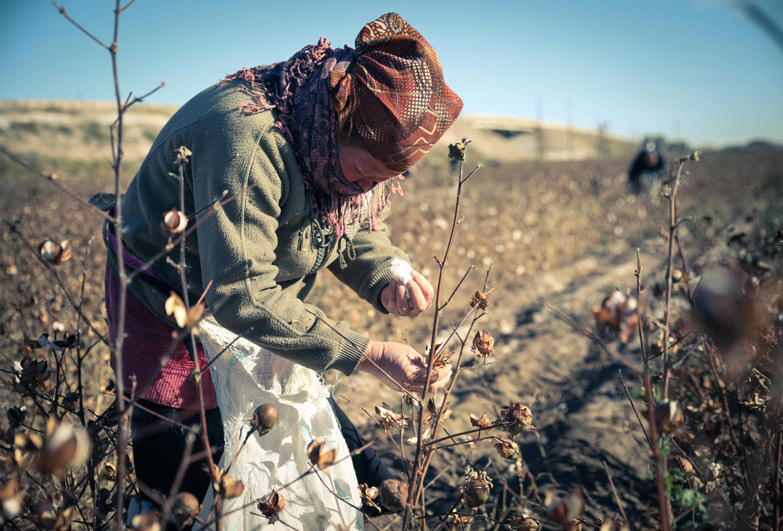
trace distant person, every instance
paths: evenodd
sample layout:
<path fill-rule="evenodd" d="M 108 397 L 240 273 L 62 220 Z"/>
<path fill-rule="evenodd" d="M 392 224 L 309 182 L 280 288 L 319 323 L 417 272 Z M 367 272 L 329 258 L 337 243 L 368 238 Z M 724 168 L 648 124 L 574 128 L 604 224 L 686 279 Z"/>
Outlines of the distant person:
<path fill-rule="evenodd" d="M 639 194 L 642 187 L 642 176 L 646 174 L 652 174 L 656 177 L 665 170 L 666 162 L 657 147 L 656 143 L 652 141 L 646 141 L 643 147 L 635 158 L 629 170 L 628 174 L 629 186 L 634 194 Z"/>

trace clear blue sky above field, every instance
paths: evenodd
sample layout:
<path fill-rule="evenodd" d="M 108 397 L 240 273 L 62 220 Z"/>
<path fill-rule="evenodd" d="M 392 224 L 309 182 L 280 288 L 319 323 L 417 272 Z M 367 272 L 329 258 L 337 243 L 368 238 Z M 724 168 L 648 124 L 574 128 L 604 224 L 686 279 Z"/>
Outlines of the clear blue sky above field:
<path fill-rule="evenodd" d="M 149 98 L 148 102 L 181 104 L 203 88 L 238 69 L 282 60 L 324 35 L 336 46 L 351 44 L 362 25 L 389 10 L 397 11 L 422 33 L 439 52 L 448 84 L 465 100 L 464 114 L 533 118 L 590 129 L 605 121 L 612 133 L 639 139 L 648 132 L 683 138 L 699 145 L 722 145 L 760 138 L 783 142 L 783 48 L 733 2 L 694 0 L 556 0 L 410 1 L 378 2 L 369 0 L 353 1 L 138 0 L 123 14 L 120 25 L 118 58 L 122 93 L 145 94 L 163 80 L 167 86 Z M 72 25 L 46 0 L 0 0 L 0 99 L 114 100 L 109 54 Z M 105 43 L 112 41 L 113 0 L 61 0 L 70 15 Z M 782 0 L 752 0 L 779 28 L 783 23 Z"/>

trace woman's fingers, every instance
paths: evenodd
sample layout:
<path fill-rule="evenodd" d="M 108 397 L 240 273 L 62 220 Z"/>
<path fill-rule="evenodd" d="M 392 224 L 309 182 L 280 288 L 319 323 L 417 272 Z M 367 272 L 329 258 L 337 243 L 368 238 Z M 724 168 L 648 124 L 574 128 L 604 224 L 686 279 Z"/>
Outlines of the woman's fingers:
<path fill-rule="evenodd" d="M 399 292 L 400 286 L 404 291 L 405 287 L 395 280 L 391 280 L 387 286 L 381 291 L 381 302 L 388 312 L 395 315 L 401 315 L 399 301 Z"/>
<path fill-rule="evenodd" d="M 391 280 L 387 286 L 381 291 L 381 303 L 388 312 L 394 315 L 403 316 L 407 316 L 411 315 L 411 304 L 408 292 L 408 288 L 403 284 L 395 280 Z"/>
<path fill-rule="evenodd" d="M 450 381 L 452 374 L 452 367 L 450 364 L 443 367 L 437 368 L 437 373 L 433 377 L 433 381 L 430 387 L 430 391 L 434 391 L 443 388 Z"/>
<path fill-rule="evenodd" d="M 401 386 L 406 390 L 413 393 L 422 393 L 427 377 L 427 359 L 408 345 L 399 343 L 371 341 L 363 359 L 357 369 L 370 373 L 392 389 L 399 391 Z M 433 392 L 444 387 L 452 377 L 452 369 L 451 365 L 433 367 L 430 377 L 428 391 Z"/>
<path fill-rule="evenodd" d="M 413 281 L 408 283 L 408 292 L 410 297 L 411 315 L 416 316 L 420 314 L 426 310 L 428 306 L 428 303 L 419 285 Z"/>
<path fill-rule="evenodd" d="M 430 380 L 429 392 L 433 392 L 444 387 L 450 379 L 452 374 L 452 367 L 449 363 L 448 365 L 434 368 Z M 419 366 L 414 376 L 409 379 L 409 385 L 406 385 L 406 389 L 413 392 L 422 392 L 426 380 L 427 370 L 422 357 L 421 361 L 417 359 L 413 363 Z"/>
<path fill-rule="evenodd" d="M 407 285 L 411 306 L 410 316 L 417 316 L 424 312 L 431 305 L 434 295 L 434 289 L 424 276 L 413 270 L 411 274 L 412 279 Z"/>
<path fill-rule="evenodd" d="M 398 312 L 402 315 L 406 315 L 410 312 L 411 308 L 411 302 L 409 294 L 409 288 L 404 284 L 400 282 L 395 282 L 396 286 L 395 290 L 396 296 L 396 301 Z"/>
<path fill-rule="evenodd" d="M 389 313 L 400 316 L 411 317 L 415 317 L 421 314 L 431 305 L 434 295 L 434 289 L 424 276 L 414 270 L 411 274 L 412 279 L 405 283 L 395 280 L 391 280 L 387 286 L 381 291 L 381 303 Z"/>
<path fill-rule="evenodd" d="M 421 291 L 423 297 L 425 302 L 425 309 L 431 304 L 434 297 L 434 288 L 427 279 L 427 278 L 417 271 L 411 271 L 411 276 Z"/>

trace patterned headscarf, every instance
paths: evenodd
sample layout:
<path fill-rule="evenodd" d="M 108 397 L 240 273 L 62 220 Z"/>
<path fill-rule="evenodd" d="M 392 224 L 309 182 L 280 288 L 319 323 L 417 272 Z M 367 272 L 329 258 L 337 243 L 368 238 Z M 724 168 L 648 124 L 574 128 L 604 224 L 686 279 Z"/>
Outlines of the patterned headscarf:
<path fill-rule="evenodd" d="M 339 239 L 344 234 L 348 225 L 359 219 L 366 207 L 371 231 L 375 229 L 382 210 L 388 203 L 392 193 L 402 194 L 398 178 L 390 179 L 366 192 L 355 183 L 349 182 L 342 173 L 337 152 L 336 113 L 346 105 L 349 97 L 357 99 L 352 121 L 367 150 L 390 169 L 402 173 L 420 160 L 459 114 L 462 103 L 445 85 L 437 55 L 421 35 L 395 13 L 389 13 L 364 26 L 356 40 L 357 50 L 346 47 L 333 50 L 324 37 L 315 45 L 306 46 L 287 61 L 251 69 L 244 68 L 223 81 L 240 80 L 256 100 L 242 106 L 243 112 L 254 113 L 276 108 L 279 114 L 276 125 L 291 143 L 316 215 L 321 217 Z"/>
<path fill-rule="evenodd" d="M 356 57 L 347 77 L 352 77 L 351 83 L 357 104 L 353 117 L 353 122 L 366 148 L 389 169 L 402 173 L 418 162 L 440 138 L 458 116 L 462 108 L 462 101 L 445 83 L 438 55 L 421 34 L 396 13 L 388 13 L 365 25 L 355 40 Z"/>

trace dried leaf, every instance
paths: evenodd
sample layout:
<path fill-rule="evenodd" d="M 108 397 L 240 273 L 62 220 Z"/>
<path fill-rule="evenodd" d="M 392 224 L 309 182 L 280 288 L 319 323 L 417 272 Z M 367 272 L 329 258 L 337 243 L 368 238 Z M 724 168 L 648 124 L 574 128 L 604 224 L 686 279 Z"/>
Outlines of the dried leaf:
<path fill-rule="evenodd" d="M 329 467 L 335 463 L 337 455 L 337 449 L 326 450 L 326 442 L 320 439 L 314 439 L 308 446 L 307 450 L 309 460 L 313 465 L 322 470 Z"/>
<path fill-rule="evenodd" d="M 486 357 L 491 356 L 494 352 L 494 338 L 485 330 L 477 331 L 477 332 L 473 340 L 472 347 L 472 351 L 479 355 Z"/>
<path fill-rule="evenodd" d="M 506 426 L 506 430 L 514 436 L 533 428 L 532 419 L 532 412 L 528 407 L 519 403 L 515 403 L 501 409 L 501 415 L 500 419 Z"/>
<path fill-rule="evenodd" d="M 174 151 L 175 156 L 174 163 L 175 165 L 180 166 L 184 165 L 188 163 L 192 154 L 192 153 L 186 146 L 181 146 Z"/>
<path fill-rule="evenodd" d="M 481 291 L 476 291 L 472 298 L 470 302 L 470 307 L 478 307 L 478 309 L 485 311 L 487 310 L 490 302 L 487 294 Z"/>
<path fill-rule="evenodd" d="M 168 316 L 172 316 L 180 328 L 191 328 L 197 324 L 201 319 L 205 311 L 205 303 L 201 302 L 187 309 L 183 301 L 178 294 L 172 291 L 169 298 L 165 301 L 165 310 Z"/>
<path fill-rule="evenodd" d="M 486 412 L 484 412 L 480 418 L 471 413 L 469 417 L 472 426 L 478 427 L 484 429 L 490 428 L 492 424 L 489 420 Z"/>
<path fill-rule="evenodd" d="M 506 460 L 516 461 L 520 457 L 519 448 L 516 442 L 507 438 L 495 438 L 498 442 L 494 445 L 500 457 Z"/>
<path fill-rule="evenodd" d="M 404 427 L 408 425 L 407 419 L 401 414 L 394 413 L 390 406 L 384 402 L 381 406 L 375 406 L 375 411 L 381 418 L 381 422 L 385 430 L 387 431 L 394 427 L 399 428 Z"/>
<path fill-rule="evenodd" d="M 408 444 L 412 445 L 416 445 L 418 442 L 418 437 L 414 436 L 409 438 L 404 441 Z M 425 441 L 429 438 L 430 434 L 430 427 L 426 428 L 423 434 L 422 435 L 422 440 Z"/>
<path fill-rule="evenodd" d="M 285 506 L 286 502 L 285 498 L 280 493 L 272 491 L 272 493 L 260 499 L 258 504 L 258 508 L 264 516 L 271 519 L 277 516 Z"/>
<path fill-rule="evenodd" d="M 376 487 L 369 486 L 365 483 L 358 485 L 360 495 L 364 505 L 381 511 L 381 508 L 373 501 L 379 496 L 380 490 Z"/>
<path fill-rule="evenodd" d="M 467 145 L 472 141 L 466 138 L 463 138 L 462 141 L 448 146 L 449 150 L 448 155 L 449 159 L 456 161 L 464 161 Z"/>
<path fill-rule="evenodd" d="M 244 491 L 245 487 L 242 481 L 238 478 L 230 477 L 232 478 L 225 478 L 222 482 L 222 489 L 221 487 L 222 494 L 225 499 L 232 499 L 241 496 Z"/>

